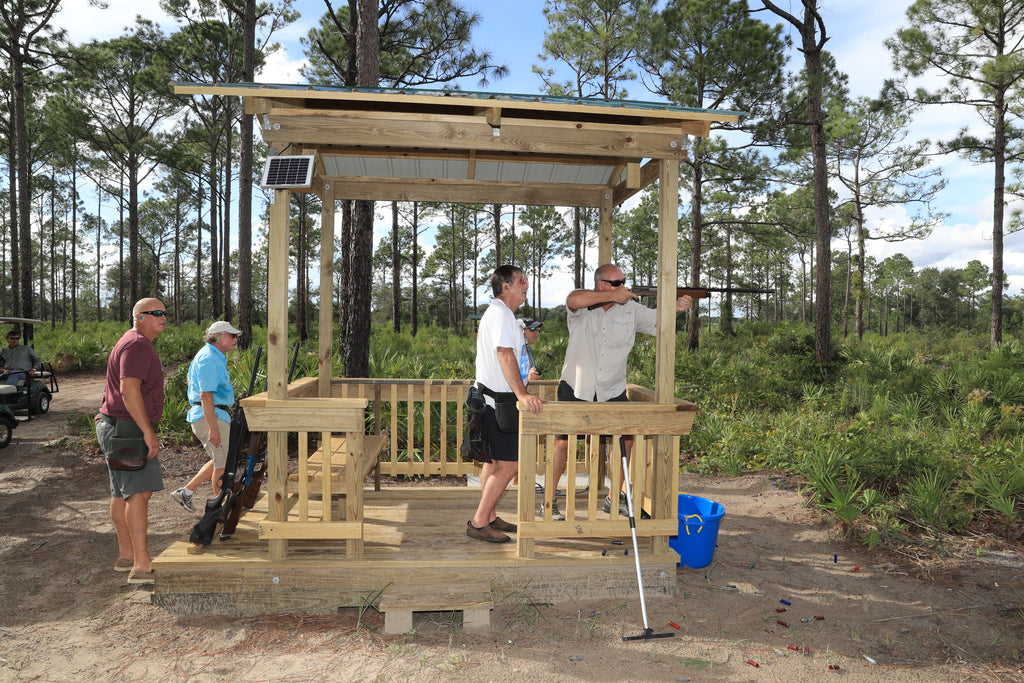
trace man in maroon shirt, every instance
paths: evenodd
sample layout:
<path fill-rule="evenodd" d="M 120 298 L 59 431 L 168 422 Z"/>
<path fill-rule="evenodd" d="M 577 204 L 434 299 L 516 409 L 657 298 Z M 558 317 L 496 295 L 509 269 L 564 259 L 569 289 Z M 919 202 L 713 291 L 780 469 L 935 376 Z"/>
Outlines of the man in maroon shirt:
<path fill-rule="evenodd" d="M 157 298 L 145 298 L 135 304 L 132 315 L 133 327 L 124 334 L 112 350 L 108 360 L 106 383 L 100 412 L 96 417 L 97 438 L 104 453 L 110 455 L 112 436 L 142 436 L 148 449 L 148 461 L 141 470 L 131 471 L 108 469 L 111 491 L 110 512 L 118 540 L 119 555 L 114 565 L 115 571 L 130 571 L 128 583 L 137 584 L 154 583 L 155 579 L 147 544 L 148 503 L 153 492 L 164 489 L 157 455 L 160 445 L 156 435 L 156 427 L 162 415 L 164 403 L 164 377 L 161 363 L 152 341 L 166 329 L 166 309 Z"/>

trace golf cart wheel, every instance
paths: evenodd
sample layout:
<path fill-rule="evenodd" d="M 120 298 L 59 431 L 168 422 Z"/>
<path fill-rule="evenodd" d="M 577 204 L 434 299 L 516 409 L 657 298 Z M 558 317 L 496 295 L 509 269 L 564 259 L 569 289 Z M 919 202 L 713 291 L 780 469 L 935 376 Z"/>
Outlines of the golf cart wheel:
<path fill-rule="evenodd" d="M 34 396 L 30 402 L 30 409 L 32 413 L 42 415 L 48 412 L 50 405 L 51 396 L 49 392 L 43 389 L 35 398 Z"/>
<path fill-rule="evenodd" d="M 12 439 L 13 426 L 9 418 L 0 418 L 0 448 L 6 448 Z"/>

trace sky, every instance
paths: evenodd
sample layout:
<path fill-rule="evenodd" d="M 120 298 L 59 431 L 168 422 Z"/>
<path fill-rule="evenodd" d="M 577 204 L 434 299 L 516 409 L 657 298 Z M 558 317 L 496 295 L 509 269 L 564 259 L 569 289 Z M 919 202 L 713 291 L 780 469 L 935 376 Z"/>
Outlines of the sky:
<path fill-rule="evenodd" d="M 880 261 L 896 253 L 904 253 L 917 267 L 961 268 L 974 259 L 991 268 L 992 256 L 991 232 L 993 169 L 991 165 L 974 165 L 951 156 L 936 160 L 949 182 L 937 201 L 938 208 L 949 215 L 928 239 L 895 243 L 869 242 L 868 255 Z M 884 79 L 892 75 L 890 56 L 883 44 L 905 20 L 905 13 L 912 0 L 823 0 L 823 16 L 829 40 L 825 47 L 835 56 L 839 69 L 848 75 L 852 96 L 876 96 Z M 542 84 L 531 68 L 539 62 L 546 21 L 543 15 L 544 0 L 462 0 L 462 4 L 481 16 L 473 35 L 474 45 L 490 52 L 494 61 L 510 68 L 510 75 L 483 88 L 473 81 L 460 84 L 466 90 L 486 89 L 493 92 L 538 93 Z M 55 22 L 67 29 L 72 42 L 109 38 L 119 34 L 137 13 L 154 20 L 161 16 L 158 0 L 108 0 L 106 11 L 89 5 L 89 0 L 65 0 Z M 303 83 L 299 71 L 304 61 L 300 40 L 326 10 L 322 0 L 296 0 L 294 7 L 303 16 L 274 36 L 283 49 L 271 57 L 257 81 L 268 83 Z M 962 127 L 977 128 L 981 121 L 967 107 L 929 107 L 915 116 L 910 139 L 928 138 L 934 140 L 950 136 Z M 1007 292 L 1017 294 L 1024 286 L 1024 232 L 1004 238 L 1004 270 L 1008 273 Z M 560 305 L 573 285 L 569 273 L 555 275 L 543 286 L 544 306 Z M 891 221 L 898 224 L 906 218 L 899 208 L 873 212 L 867 216 L 872 229 Z M 650 101 L 653 97 L 639 86 L 630 89 L 630 98 Z M 790 67 L 799 68 L 803 58 L 794 50 Z M 762 12 L 756 16 L 772 23 L 780 23 L 777 17 Z M 798 35 L 787 25 L 784 29 L 799 44 Z M 1012 208 L 1024 208 L 1020 202 L 1007 208 L 1007 218 Z M 834 242 L 833 249 L 846 248 L 844 243 Z"/>

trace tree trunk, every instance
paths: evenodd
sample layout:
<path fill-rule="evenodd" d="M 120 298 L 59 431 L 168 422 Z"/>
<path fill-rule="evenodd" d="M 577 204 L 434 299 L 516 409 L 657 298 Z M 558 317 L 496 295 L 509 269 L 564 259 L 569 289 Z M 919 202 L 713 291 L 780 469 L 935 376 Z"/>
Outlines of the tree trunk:
<path fill-rule="evenodd" d="M 238 344 L 243 348 L 247 348 L 252 340 L 252 231 L 251 215 L 252 211 L 253 144 L 253 115 L 243 109 L 240 124 L 240 132 L 238 242 L 238 318 L 235 326 L 243 332 Z M 242 76 L 243 82 L 253 82 L 255 78 L 255 52 L 256 0 L 245 0 L 243 15 L 243 53 Z"/>
<path fill-rule="evenodd" d="M 996 93 L 994 111 L 994 132 L 993 159 L 995 167 L 994 174 L 993 225 L 992 305 L 990 345 L 993 350 L 1002 342 L 1003 288 L 1004 283 L 1003 260 L 1003 248 L 1006 132 L 1004 91 L 1000 90 Z"/>
<path fill-rule="evenodd" d="M 400 276 L 401 261 L 400 256 L 399 223 L 399 206 L 397 201 L 392 201 L 392 285 L 393 307 L 393 330 L 397 333 L 401 333 L 401 311 L 400 307 L 401 301 Z"/>
<path fill-rule="evenodd" d="M 702 175 L 701 152 L 698 142 L 694 150 L 691 208 L 691 243 L 690 266 L 690 286 L 695 287 L 700 287 L 700 275 L 702 240 Z M 690 312 L 689 321 L 688 348 L 692 351 L 699 349 L 699 331 L 700 325 L 699 306 L 693 306 Z"/>
<path fill-rule="evenodd" d="M 351 333 L 347 350 L 345 368 L 346 377 L 369 377 L 370 309 L 370 291 L 372 283 L 373 216 L 375 207 L 372 201 L 355 201 L 352 241 L 352 261 L 349 298 L 350 306 Z M 379 86 L 380 51 L 377 19 L 379 14 L 379 0 L 358 0 L 358 21 L 356 46 L 357 62 L 357 86 L 374 87 Z"/>
<path fill-rule="evenodd" d="M 411 333 L 414 338 L 418 330 L 418 316 L 417 312 L 418 304 L 418 265 L 419 255 L 418 238 L 419 234 L 418 209 L 418 202 L 413 202 L 412 211 L 412 283 L 410 313 L 411 315 Z"/>
<path fill-rule="evenodd" d="M 20 309 L 18 313 L 23 317 L 30 318 L 34 317 L 32 288 L 31 239 L 30 229 L 31 207 L 31 177 L 28 159 L 27 128 L 25 118 L 25 97 L 24 66 L 20 51 L 16 48 L 11 56 L 13 108 L 13 123 L 16 146 L 16 156 L 18 196 L 18 250 L 19 254 L 16 265 L 19 269 L 20 283 Z"/>

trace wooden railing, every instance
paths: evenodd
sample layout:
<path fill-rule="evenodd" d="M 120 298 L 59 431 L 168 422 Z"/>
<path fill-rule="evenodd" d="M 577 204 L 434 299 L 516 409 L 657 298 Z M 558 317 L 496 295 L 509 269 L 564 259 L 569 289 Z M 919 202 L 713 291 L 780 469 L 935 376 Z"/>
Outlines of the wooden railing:
<path fill-rule="evenodd" d="M 553 477 L 553 461 L 538 454 L 552 452 L 556 433 L 569 434 L 569 453 L 576 453 L 581 441 L 585 455 L 581 463 L 571 456 L 566 460 L 566 481 L 574 483 L 580 467 L 590 483 L 585 501 L 581 506 L 574 495 L 566 495 L 561 504 L 564 521 L 553 521 L 549 510 L 554 488 L 546 486 L 544 492 L 544 517 L 538 520 L 533 487 L 519 487 L 518 556 L 532 557 L 535 539 L 603 537 L 629 535 L 628 519 L 618 513 L 618 493 L 623 475 L 621 449 L 626 447 L 621 440 L 633 438 L 629 464 L 637 536 L 652 537 L 652 550 L 665 552 L 668 540 L 678 529 L 677 511 L 679 490 L 678 459 L 680 436 L 690 432 L 697 406 L 683 401 L 668 405 L 641 402 L 642 392 L 631 392 L 631 403 L 554 402 L 546 404 L 540 415 L 520 411 L 519 481 L 533 481 L 539 470 L 549 482 Z M 611 504 L 609 514 L 603 514 L 600 505 L 604 497 L 599 490 L 605 478 L 602 470 L 607 457 Z M 642 509 L 648 517 L 642 520 Z"/>
<path fill-rule="evenodd" d="M 358 399 L 309 398 L 290 397 L 274 400 L 262 394 L 243 399 L 242 403 L 250 430 L 268 432 L 268 515 L 259 525 L 260 539 L 287 541 L 291 539 L 346 540 L 347 555 L 357 557 L 363 554 L 363 477 L 376 461 L 379 450 L 364 433 L 367 401 Z M 298 473 L 289 477 L 287 465 L 287 436 L 290 432 L 298 435 Z M 310 434 L 319 438 L 318 462 L 311 467 Z M 344 494 L 344 508 L 335 511 L 334 504 L 339 494 Z M 339 458 L 333 459 L 336 450 Z"/>
<path fill-rule="evenodd" d="M 395 476 L 460 476 L 479 473 L 479 464 L 463 459 L 459 450 L 465 431 L 465 397 L 472 380 L 331 379 L 329 397 L 318 397 L 318 378 L 303 378 L 289 385 L 286 399 L 271 401 L 261 394 L 242 401 L 252 429 L 277 433 L 269 451 L 271 479 L 268 483 L 269 512 L 261 527 L 261 537 L 281 539 L 346 539 L 349 556 L 362 554 L 362 476 L 376 462 L 378 489 L 380 473 Z M 689 432 L 697 406 L 679 400 L 673 405 L 654 404 L 651 391 L 634 385 L 629 388 L 630 403 L 599 404 L 555 401 L 557 381 L 531 382 L 529 390 L 547 400 L 541 415 L 521 411 L 519 480 L 531 484 L 519 486 L 519 555 L 532 556 L 534 539 L 569 537 L 602 537 L 629 534 L 628 521 L 619 514 L 616 500 L 609 515 L 600 510 L 606 473 L 615 492 L 623 476 L 619 448 L 611 448 L 623 435 L 634 439 L 630 464 L 638 535 L 657 539 L 651 549 L 667 548 L 667 538 L 676 533 L 679 436 Z M 570 438 L 566 477 L 572 483 L 581 472 L 592 482 L 585 503 L 567 495 L 561 504 L 567 520 L 536 519 L 535 488 L 532 484 L 539 473 L 552 480 L 554 435 L 568 433 Z M 287 433 L 297 433 L 298 473 L 288 476 Z M 328 501 L 344 492 L 345 506 L 335 513 Z M 544 486 L 545 498 L 549 509 L 555 487 Z M 641 507 L 651 518 L 639 520 Z"/>
<path fill-rule="evenodd" d="M 331 398 L 365 398 L 369 404 L 366 420 L 366 434 L 387 434 L 386 444 L 379 462 L 379 473 L 395 476 L 460 476 L 479 473 L 480 464 L 464 460 L 459 452 L 465 432 L 464 403 L 473 380 L 392 379 L 350 379 L 334 378 L 331 382 Z M 315 397 L 317 393 L 317 378 L 304 378 L 289 385 L 288 396 Z M 531 382 L 530 391 L 549 401 L 555 401 L 557 380 Z"/>

